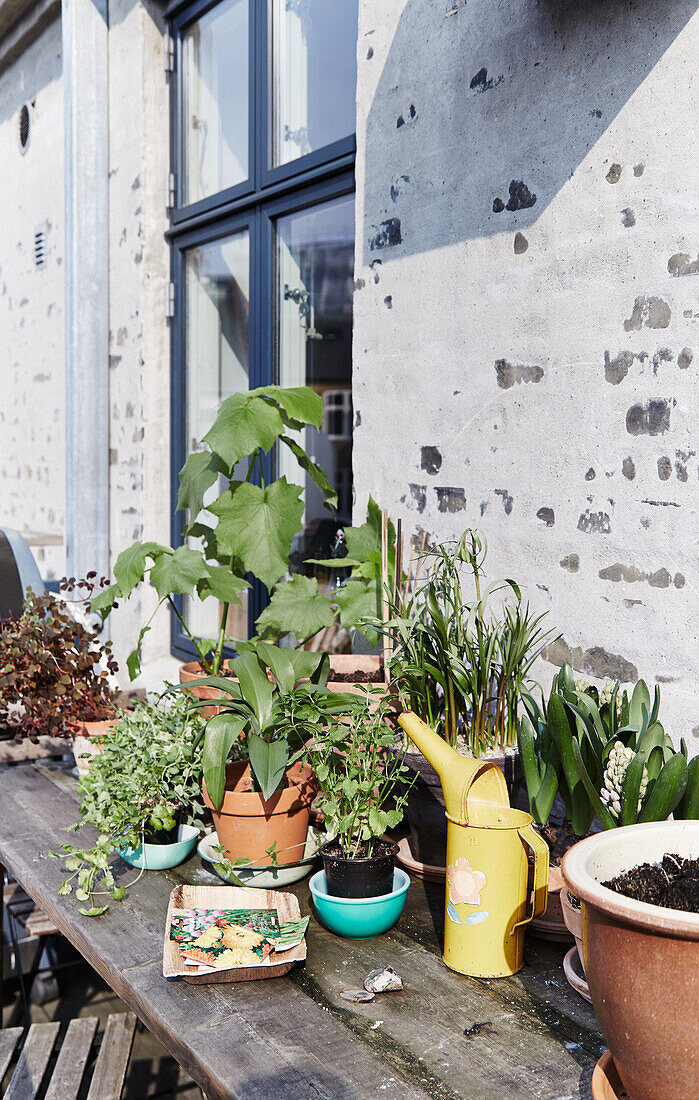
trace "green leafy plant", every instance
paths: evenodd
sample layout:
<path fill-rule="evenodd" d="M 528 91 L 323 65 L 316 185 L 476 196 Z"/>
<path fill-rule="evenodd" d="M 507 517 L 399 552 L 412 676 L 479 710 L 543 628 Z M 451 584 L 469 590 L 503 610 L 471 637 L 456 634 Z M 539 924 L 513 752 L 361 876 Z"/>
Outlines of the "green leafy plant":
<path fill-rule="evenodd" d="M 409 596 L 393 597 L 389 621 L 371 620 L 379 632 L 388 634 L 392 644 L 391 674 L 405 705 L 419 715 L 455 748 L 460 734 L 464 736 L 469 751 L 478 757 L 491 748 L 503 751 L 515 745 L 518 708 L 532 666 L 552 632 L 540 628 L 546 613 L 534 617 L 523 601 L 519 586 L 512 580 L 495 581 L 483 588 L 483 566 L 488 549 L 484 533 L 468 529 L 455 544 L 442 544 L 426 553 L 430 577 Z M 514 607 L 505 603 L 499 615 L 489 604 L 493 595 L 503 591 L 514 600 Z M 470 571 L 473 582 L 473 599 L 465 600 L 462 575 Z"/>
<path fill-rule="evenodd" d="M 254 643 L 243 643 L 243 652 L 229 663 L 230 677 L 203 677 L 197 684 L 214 686 L 222 693 L 216 699 L 192 700 L 188 705 L 193 709 L 216 707 L 218 712 L 207 721 L 203 752 L 203 772 L 207 790 L 215 809 L 220 808 L 225 788 L 225 767 L 228 759 L 249 759 L 254 780 L 265 801 L 283 783 L 285 771 L 292 761 L 292 750 L 301 748 L 303 730 L 288 717 L 298 702 L 315 698 L 320 722 L 332 715 L 347 713 L 358 705 L 358 697 L 329 691 L 326 687 L 329 663 L 326 655 L 283 648 L 259 640 Z"/>
<path fill-rule="evenodd" d="M 84 916 L 101 915 L 109 906 L 97 903 L 95 895 L 106 894 L 119 901 L 124 895 L 126 886 L 117 886 L 109 861 L 116 849 L 137 849 L 152 834 L 169 830 L 180 824 L 202 825 L 201 779 L 202 775 L 201 744 L 204 722 L 198 714 L 192 714 L 186 700 L 179 695 L 136 704 L 133 712 L 123 712 L 119 722 L 104 740 L 101 753 L 94 757 L 88 774 L 81 779 L 80 821 L 73 827 L 75 831 L 88 824 L 98 830 L 97 840 L 87 846 L 64 844 L 61 851 L 49 854 L 63 860 L 68 876 L 59 889 L 61 896 L 74 892 L 78 900 L 89 904 L 79 909 Z"/>
<path fill-rule="evenodd" d="M 111 651 L 111 644 L 101 642 L 97 631 L 80 621 L 71 613 L 70 604 L 77 604 L 79 610 L 96 588 L 108 584 L 104 577 L 99 581 L 93 571 L 84 579 L 61 581 L 64 592 L 77 592 L 77 600 L 60 599 L 54 594 L 37 595 L 29 589 L 20 619 L 0 622 L 0 720 L 14 728 L 16 741 L 26 737 L 35 742 L 40 734 L 69 737 L 79 723 L 113 717 L 117 712 L 116 702 L 117 690 L 113 676 L 118 667 Z"/>
<path fill-rule="evenodd" d="M 322 419 L 322 398 L 311 389 L 264 386 L 225 399 L 199 450 L 191 453 L 180 473 L 177 507 L 186 513 L 185 537 L 200 542 L 201 550 L 188 544 L 173 548 L 153 542 L 136 542 L 118 556 L 114 569 L 115 583 L 93 600 L 91 608 L 106 617 L 121 598 L 127 598 L 147 577 L 155 588 L 159 601 L 152 617 L 142 626 L 136 646 L 126 662 L 132 680 L 140 670 L 141 647 L 154 615 L 167 603 L 197 651 L 206 672 L 215 676 L 221 669 L 229 607 L 241 603 L 241 595 L 249 586 L 248 575 L 258 578 L 274 595 L 277 585 L 285 593 L 274 606 L 285 610 L 284 633 L 293 630 L 302 639 L 335 621 L 332 609 L 313 578 L 295 577 L 279 585 L 288 570 L 292 539 L 301 526 L 303 514 L 302 486 L 288 483 L 285 476 L 266 482 L 264 456 L 279 444 L 290 449 L 302 471 L 318 485 L 328 508 L 335 506 L 337 497 L 324 472 L 309 457 L 293 436 L 307 425 L 319 427 Z M 176 606 L 176 595 L 216 600 L 220 605 L 220 625 L 216 639 L 197 639 Z M 260 625 L 262 630 L 272 630 L 272 614 L 268 610 Z M 213 500 L 207 499 L 214 486 L 222 489 Z"/>
<path fill-rule="evenodd" d="M 544 825 L 555 795 L 553 774 L 565 802 L 565 813 L 577 837 L 588 833 L 596 815 L 604 829 L 641 822 L 665 820 L 673 811 L 678 816 L 699 816 L 699 764 L 687 763 L 687 749 L 684 743 L 678 753 L 658 718 L 660 706 L 660 689 L 656 686 L 652 703 L 646 682 L 638 680 L 630 699 L 619 683 L 606 685 L 602 692 L 584 682 L 574 680 L 570 666 L 564 665 L 553 682 L 548 702 L 540 708 L 530 695 L 525 700 L 527 713 L 520 719 L 518 737 L 532 815 L 537 822 Z"/>
<path fill-rule="evenodd" d="M 316 729 L 305 750 L 305 757 L 311 765 L 318 781 L 320 793 L 319 808 L 323 811 L 328 840 L 336 839 L 344 858 L 366 858 L 371 855 L 375 841 L 381 838 L 387 829 L 397 826 L 403 818 L 403 808 L 408 796 L 410 785 L 404 782 L 408 770 L 401 757 L 392 752 L 395 742 L 395 731 L 385 722 L 389 702 L 384 699 L 374 709 L 368 699 L 363 699 L 347 719 L 330 716 L 324 728 Z M 296 721 L 305 722 L 308 717 L 302 713 L 296 713 Z"/>

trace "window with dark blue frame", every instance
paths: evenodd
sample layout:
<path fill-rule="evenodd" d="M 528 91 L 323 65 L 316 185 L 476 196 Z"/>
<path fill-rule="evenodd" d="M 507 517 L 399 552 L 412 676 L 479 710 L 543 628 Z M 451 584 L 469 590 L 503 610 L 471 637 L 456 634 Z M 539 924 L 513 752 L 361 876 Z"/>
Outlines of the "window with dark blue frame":
<path fill-rule="evenodd" d="M 171 91 L 172 170 L 175 180 L 175 202 L 170 221 L 175 308 L 172 331 L 173 385 L 173 502 L 179 469 L 210 426 L 221 400 L 233 392 L 271 383 L 312 386 L 323 397 L 323 425 L 307 431 L 303 446 L 328 473 L 339 494 L 338 516 L 332 520 L 310 479 L 304 487 L 305 522 L 292 547 L 292 569 L 303 570 L 306 557 L 327 557 L 338 523 L 350 523 L 352 491 L 351 335 L 354 246 L 354 187 L 357 0 L 204 0 L 170 5 L 168 12 L 175 60 Z M 259 585 L 250 590 L 245 605 L 232 609 L 227 632 L 230 638 L 249 636 L 268 596 Z M 191 630 L 204 638 L 216 633 L 217 608 L 191 602 L 180 608 Z M 173 618 L 173 653 L 185 659 L 194 651 Z M 182 520 L 173 505 L 173 546 L 182 540 Z M 283 474 L 285 456 L 273 454 L 267 460 Z"/>

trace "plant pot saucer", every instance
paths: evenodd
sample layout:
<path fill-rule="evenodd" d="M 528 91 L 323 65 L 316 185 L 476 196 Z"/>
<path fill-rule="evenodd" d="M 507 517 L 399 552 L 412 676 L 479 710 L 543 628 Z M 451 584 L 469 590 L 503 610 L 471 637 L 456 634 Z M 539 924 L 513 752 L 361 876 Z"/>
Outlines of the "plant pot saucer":
<path fill-rule="evenodd" d="M 397 862 L 415 876 L 426 881 L 441 883 L 446 880 L 446 867 L 422 863 L 414 858 L 411 852 L 408 838 L 404 837 L 398 843 Z"/>
<path fill-rule="evenodd" d="M 319 841 L 313 828 L 309 827 L 306 840 L 303 859 L 294 863 L 250 867 L 242 866 L 236 868 L 236 874 L 246 886 L 262 889 L 274 889 L 288 886 L 305 878 L 311 871 L 319 854 Z M 214 865 L 218 857 L 213 849 L 220 844 L 215 830 L 202 838 L 198 846 L 199 855 L 223 881 L 229 882 L 228 878 L 217 871 Z"/>
<path fill-rule="evenodd" d="M 632 1100 L 622 1085 L 610 1051 L 606 1050 L 598 1061 L 593 1072 L 591 1087 L 593 1100 Z"/>
<path fill-rule="evenodd" d="M 577 946 L 573 946 L 567 953 L 563 962 L 564 973 L 570 985 L 586 1000 L 590 1003 L 592 1003 L 591 997 L 589 993 L 589 989 L 580 960 Z"/>

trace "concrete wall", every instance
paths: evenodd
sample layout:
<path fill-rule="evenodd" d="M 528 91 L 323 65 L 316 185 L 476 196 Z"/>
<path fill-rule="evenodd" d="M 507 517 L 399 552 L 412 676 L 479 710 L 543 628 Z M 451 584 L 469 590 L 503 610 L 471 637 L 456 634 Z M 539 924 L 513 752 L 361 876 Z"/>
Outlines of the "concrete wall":
<path fill-rule="evenodd" d="M 109 73 L 110 190 L 109 194 L 110 304 L 110 547 L 112 560 L 138 537 L 170 544 L 170 400 L 169 329 L 165 314 L 166 285 L 169 280 L 169 249 L 163 233 L 167 230 L 166 179 L 169 166 L 168 84 L 164 62 L 162 5 L 128 0 L 110 2 Z M 112 614 L 108 625 L 121 666 L 135 643 L 141 626 L 154 607 L 154 590 L 138 592 Z M 151 662 L 170 654 L 169 614 L 159 613 L 144 647 L 144 659 Z"/>
<path fill-rule="evenodd" d="M 0 328 L 0 522 L 27 534 L 44 577 L 61 577 L 65 567 L 64 526 L 65 500 L 64 451 L 64 264 L 63 101 L 60 21 L 54 21 L 12 65 L 0 67 Z M 30 138 L 24 154 L 19 144 L 19 111 L 26 102 L 30 112 Z M 44 264 L 35 265 L 35 236 L 44 233 Z"/>
<path fill-rule="evenodd" d="M 354 461 L 359 514 L 370 492 L 413 530 L 444 540 L 468 526 L 484 527 L 490 544 L 488 576 L 512 575 L 526 585 L 531 604 L 565 634 L 538 669 L 545 681 L 565 657 L 584 675 L 661 683 L 666 729 L 699 751 L 699 693 L 697 689 L 697 411 L 699 249 L 696 58 L 699 54 L 699 21 L 694 0 L 586 0 L 480 0 L 360 0 L 354 391 L 356 422 Z"/>

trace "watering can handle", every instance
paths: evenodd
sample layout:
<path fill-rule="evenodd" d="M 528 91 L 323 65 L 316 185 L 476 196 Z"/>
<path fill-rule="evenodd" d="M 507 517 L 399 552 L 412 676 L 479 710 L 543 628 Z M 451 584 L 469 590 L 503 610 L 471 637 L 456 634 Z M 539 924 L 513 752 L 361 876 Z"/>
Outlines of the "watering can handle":
<path fill-rule="evenodd" d="M 548 845 L 536 831 L 530 823 L 518 830 L 523 842 L 534 852 L 534 879 L 532 912 L 523 920 L 517 923 L 513 929 L 527 924 L 532 920 L 542 916 L 546 913 L 548 894 L 549 850 Z"/>

